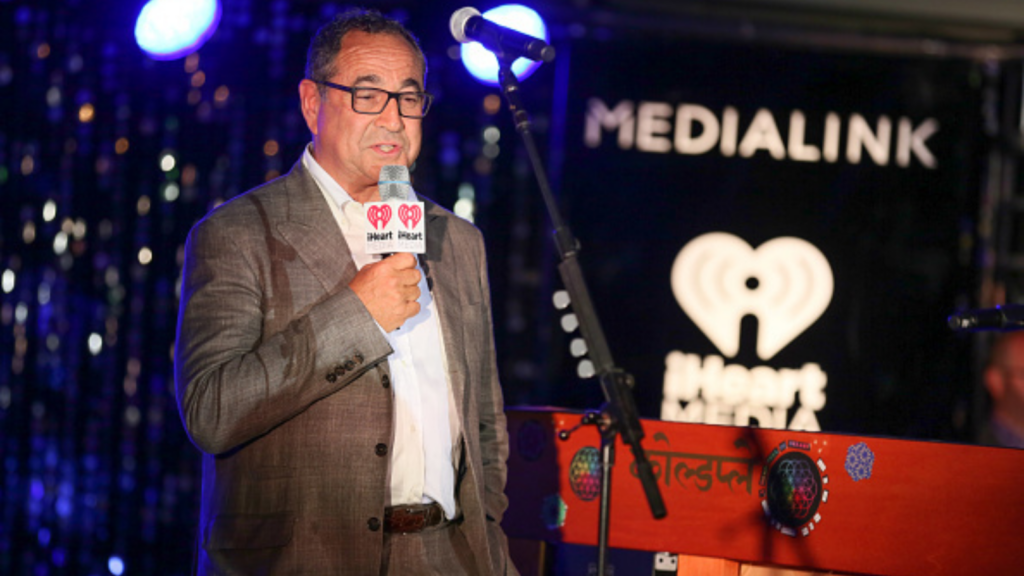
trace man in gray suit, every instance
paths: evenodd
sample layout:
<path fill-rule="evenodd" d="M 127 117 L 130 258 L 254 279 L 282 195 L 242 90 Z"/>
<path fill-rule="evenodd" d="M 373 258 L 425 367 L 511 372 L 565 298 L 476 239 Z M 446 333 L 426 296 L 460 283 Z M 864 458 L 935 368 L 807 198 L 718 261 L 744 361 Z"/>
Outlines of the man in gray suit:
<path fill-rule="evenodd" d="M 299 85 L 301 108 L 314 140 L 288 174 L 220 206 L 192 229 L 187 244 L 175 363 L 178 404 L 186 430 L 203 455 L 202 507 L 196 558 L 199 574 L 516 574 L 500 524 L 505 507 L 507 433 L 493 345 L 490 297 L 482 237 L 475 227 L 425 199 L 426 255 L 396 254 L 380 261 L 365 252 L 363 203 L 379 200 L 378 178 L 382 165 L 411 165 L 420 151 L 421 123 L 431 101 L 423 89 L 427 65 L 415 39 L 398 23 L 373 12 L 347 13 L 320 29 L 310 45 L 305 79 Z"/>

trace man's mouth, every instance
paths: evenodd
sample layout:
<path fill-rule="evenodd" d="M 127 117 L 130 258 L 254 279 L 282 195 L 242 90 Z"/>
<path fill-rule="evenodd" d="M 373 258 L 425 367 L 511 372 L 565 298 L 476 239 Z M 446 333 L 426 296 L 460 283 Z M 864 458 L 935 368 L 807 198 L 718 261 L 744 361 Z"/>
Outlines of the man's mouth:
<path fill-rule="evenodd" d="M 393 144 L 380 144 L 376 146 L 380 151 L 385 153 L 389 153 L 398 148 Z"/>

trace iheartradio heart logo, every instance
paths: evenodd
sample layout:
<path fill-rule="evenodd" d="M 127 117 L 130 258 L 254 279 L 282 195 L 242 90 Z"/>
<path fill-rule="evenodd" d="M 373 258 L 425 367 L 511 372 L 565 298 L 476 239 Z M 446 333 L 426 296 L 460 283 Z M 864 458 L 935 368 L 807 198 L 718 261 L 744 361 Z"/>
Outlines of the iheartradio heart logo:
<path fill-rule="evenodd" d="M 683 310 L 726 357 L 735 357 L 739 351 L 741 319 L 750 313 L 758 319 L 757 354 L 762 360 L 770 359 L 817 320 L 827 308 L 833 295 L 834 281 L 831 268 L 826 258 L 813 244 L 795 237 L 781 237 L 770 240 L 755 249 L 743 240 L 728 233 L 715 232 L 699 236 L 684 246 L 675 259 L 670 276 L 672 290 Z"/>
<path fill-rule="evenodd" d="M 377 230 L 384 228 L 391 219 L 392 213 L 390 206 L 386 204 L 382 204 L 378 205 L 372 206 L 367 209 L 367 219 Z"/>
<path fill-rule="evenodd" d="M 398 213 L 400 220 L 407 229 L 413 229 L 420 221 L 422 217 L 422 212 L 420 206 L 413 204 L 414 205 L 403 204 L 398 208 Z"/>

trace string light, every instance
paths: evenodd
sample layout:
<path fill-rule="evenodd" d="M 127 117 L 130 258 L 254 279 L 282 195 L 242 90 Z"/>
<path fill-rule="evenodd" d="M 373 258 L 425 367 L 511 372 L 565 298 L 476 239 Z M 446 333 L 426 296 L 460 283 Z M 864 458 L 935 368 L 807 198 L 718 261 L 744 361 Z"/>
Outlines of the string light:
<path fill-rule="evenodd" d="M 62 231 L 55 234 L 53 245 L 53 249 L 55 254 L 60 255 L 64 253 L 67 248 L 68 242 L 67 234 Z"/>
<path fill-rule="evenodd" d="M 168 182 L 170 183 L 165 184 L 163 191 L 163 197 L 164 201 L 169 202 L 173 202 L 178 199 L 180 191 L 178 185 L 173 182 Z"/>
<path fill-rule="evenodd" d="M 230 91 L 227 86 L 222 85 L 216 89 L 214 95 L 214 99 L 215 103 L 219 106 L 223 106 L 227 101 L 230 95 Z"/>
<path fill-rule="evenodd" d="M 83 123 L 88 123 L 93 121 L 95 113 L 95 107 L 90 103 L 86 103 L 81 105 L 78 112 L 79 121 Z"/>
<path fill-rule="evenodd" d="M 89 335 L 87 343 L 90 354 L 94 356 L 98 355 L 102 350 L 103 338 L 97 333 L 94 332 Z"/>

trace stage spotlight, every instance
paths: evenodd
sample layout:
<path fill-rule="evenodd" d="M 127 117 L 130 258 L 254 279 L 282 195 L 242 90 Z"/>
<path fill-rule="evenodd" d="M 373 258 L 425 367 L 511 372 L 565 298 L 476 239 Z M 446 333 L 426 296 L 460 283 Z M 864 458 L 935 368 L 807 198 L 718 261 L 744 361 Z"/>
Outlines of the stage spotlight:
<path fill-rule="evenodd" d="M 136 40 L 141 49 L 155 60 L 173 60 L 187 55 L 199 49 L 214 33 L 218 25 L 221 13 L 220 0 L 150 0 L 142 9 L 136 22 L 135 33 Z"/>
<path fill-rule="evenodd" d="M 539 14 L 530 8 L 520 4 L 510 4 L 497 7 L 480 14 L 487 20 L 529 35 L 548 41 L 547 29 Z M 498 63 L 495 55 L 477 42 L 461 44 L 461 58 L 464 65 L 473 77 L 485 84 L 494 86 L 498 85 Z M 527 78 L 540 66 L 540 62 L 536 62 L 523 58 L 519 58 L 512 64 L 512 69 L 519 81 Z"/>

